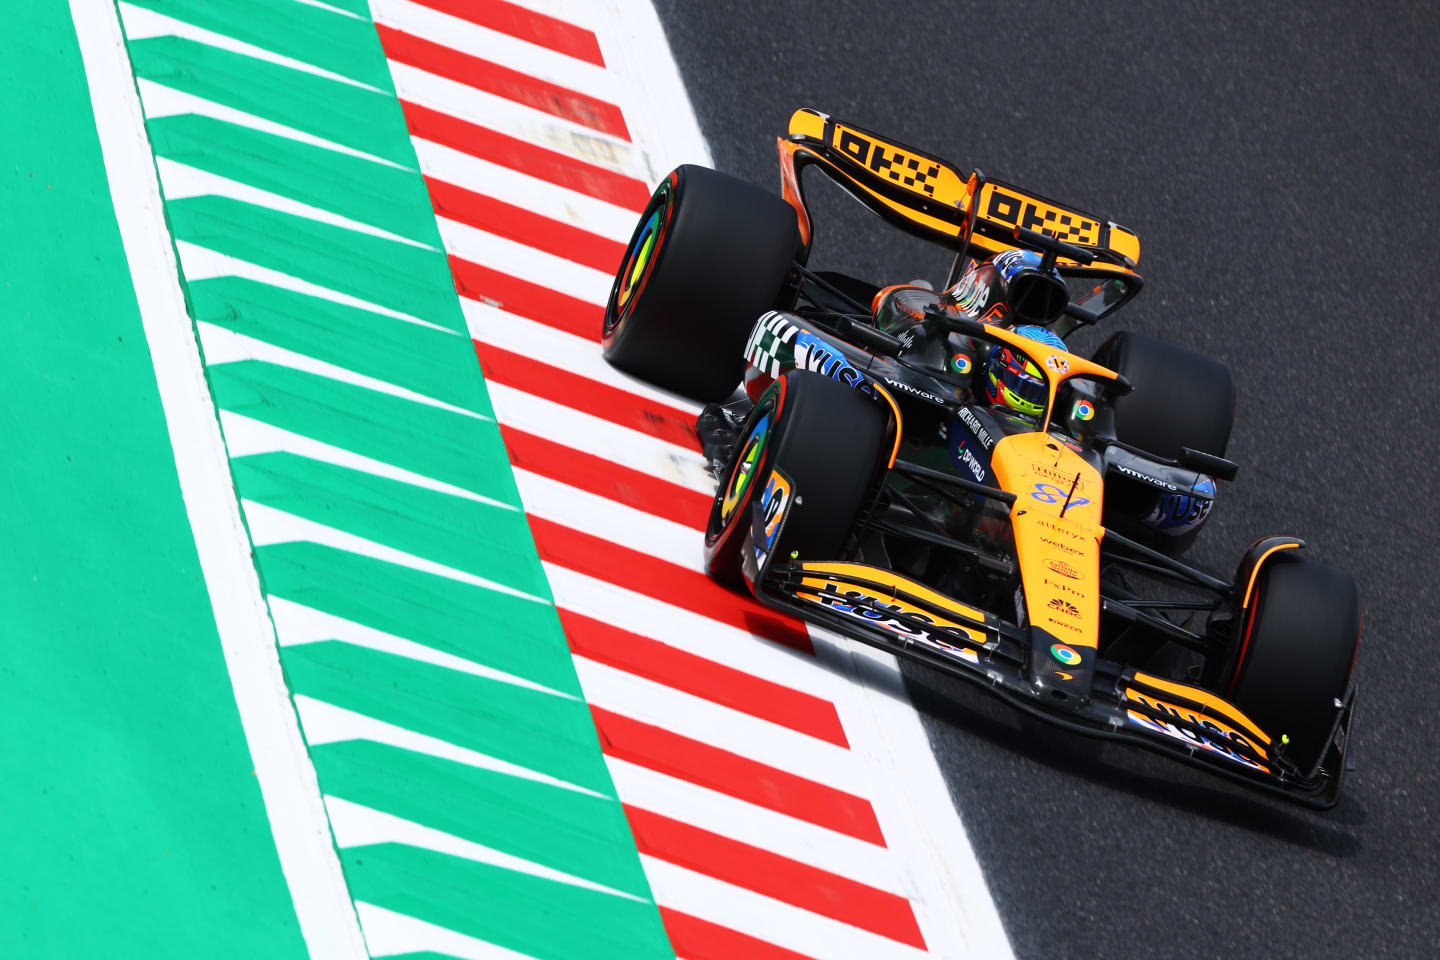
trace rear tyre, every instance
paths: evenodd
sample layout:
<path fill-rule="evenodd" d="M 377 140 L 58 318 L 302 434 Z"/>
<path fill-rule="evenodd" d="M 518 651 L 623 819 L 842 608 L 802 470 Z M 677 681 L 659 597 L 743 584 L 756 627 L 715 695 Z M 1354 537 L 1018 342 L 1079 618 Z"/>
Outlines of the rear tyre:
<path fill-rule="evenodd" d="M 1248 611 L 1244 613 L 1232 666 L 1222 677 L 1222 693 L 1277 741 L 1282 733 L 1291 738 L 1285 752 L 1301 771 L 1309 772 L 1322 760 L 1338 711 L 1333 702 L 1347 694 L 1358 643 L 1361 616 L 1356 583 L 1347 572 L 1287 550 L 1262 565 L 1255 582 Z"/>
<path fill-rule="evenodd" d="M 706 571 L 715 579 L 732 584 L 741 583 L 741 547 L 751 523 L 751 506 L 763 493 L 772 470 L 779 469 L 791 482 L 799 501 L 788 505 L 783 535 L 771 548 L 783 558 L 794 552 L 803 560 L 839 560 L 887 453 L 888 416 L 879 404 L 856 389 L 814 373 L 791 370 L 765 391 L 741 429 L 740 439 L 717 492 L 707 525 L 704 548 Z"/>
<path fill-rule="evenodd" d="M 754 322 L 764 311 L 790 305 L 780 301 L 789 288 L 790 270 L 799 245 L 796 211 L 784 200 L 737 179 L 703 167 L 682 164 L 659 185 L 641 216 L 609 294 L 601 330 L 605 359 L 625 372 L 698 401 L 721 401 L 738 385 L 744 368 L 743 347 Z"/>
<path fill-rule="evenodd" d="M 1114 399 L 1115 433 L 1120 440 L 1163 458 L 1177 459 L 1183 446 L 1223 458 L 1230 436 L 1237 402 L 1233 378 L 1227 367 L 1217 361 L 1183 347 L 1134 332 L 1119 332 L 1108 339 L 1094 354 L 1095 361 L 1125 376 L 1134 387 L 1133 393 Z"/>

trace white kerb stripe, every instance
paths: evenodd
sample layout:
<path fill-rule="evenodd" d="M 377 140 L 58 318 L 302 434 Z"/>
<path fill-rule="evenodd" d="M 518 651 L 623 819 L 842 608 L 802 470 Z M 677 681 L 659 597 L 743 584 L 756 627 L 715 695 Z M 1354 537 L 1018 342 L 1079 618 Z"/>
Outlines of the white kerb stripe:
<path fill-rule="evenodd" d="M 368 956 L 335 851 L 315 775 L 290 702 L 273 633 L 232 486 L 225 450 L 180 286 L 161 197 L 116 10 L 111 0 L 70 0 L 70 10 L 80 48 L 117 222 L 129 267 L 175 457 L 177 474 L 242 724 L 282 871 L 290 890 L 300 930 L 312 958 L 363 960 Z"/>
<path fill-rule="evenodd" d="M 498 422 L 571 448 L 712 496 L 716 485 L 700 453 L 538 396 L 489 380 L 487 386 Z"/>
<path fill-rule="evenodd" d="M 407 0 L 371 0 L 371 9 L 376 22 L 443 46 L 613 104 L 619 103 L 622 84 L 618 76 L 600 66 Z"/>
<path fill-rule="evenodd" d="M 640 398 L 659 402 L 695 417 L 701 412 L 701 405 L 621 372 L 604 360 L 598 341 L 580 337 L 555 327 L 522 317 L 486 303 L 462 297 L 460 301 L 471 337 L 478 342 L 504 349 L 632 394 Z"/>
<path fill-rule="evenodd" d="M 694 572 L 703 572 L 702 552 L 703 536 L 699 531 L 515 466 L 514 473 L 526 513 L 611 542 L 642 546 L 646 553 Z"/>
<path fill-rule="evenodd" d="M 415 137 L 413 143 L 422 173 L 433 178 L 625 244 L 636 228 L 639 212 L 471 155 L 450 147 Z"/>
<path fill-rule="evenodd" d="M 443 217 L 436 218 L 446 252 L 465 260 L 490 267 L 506 274 L 602 307 L 607 303 L 613 280 L 612 275 L 501 236 Z"/>
<path fill-rule="evenodd" d="M 888 654 L 889 667 L 856 641 L 825 643 L 823 631 L 812 631 L 823 667 L 810 669 L 835 681 L 834 701 L 854 751 L 871 759 L 870 774 L 875 783 L 872 800 L 889 845 L 906 863 L 922 899 L 915 903 L 916 915 L 932 956 L 974 960 L 1012 956 L 998 914 L 917 715 L 907 698 Z M 584 16 L 593 22 L 607 63 L 638 95 L 622 104 L 634 143 L 645 151 L 652 167 L 660 174 L 681 163 L 710 164 L 709 153 L 653 5 L 615 0 L 555 0 L 557 15 L 573 20 Z M 817 947 L 824 935 L 805 936 L 805 928 L 779 915 L 776 922 L 748 931 L 818 960 L 832 960 Z M 725 896 L 719 885 L 696 882 L 684 888 L 699 896 L 668 905 L 724 924 L 708 907 Z M 757 919 L 768 914 L 768 907 L 747 897 L 740 916 Z M 675 872 L 646 862 L 653 883 Z M 835 956 L 884 957 L 859 944 L 858 949 Z M 643 607 L 647 614 L 662 608 L 653 604 Z M 593 590 L 585 595 L 592 600 L 604 590 Z"/>
<path fill-rule="evenodd" d="M 800 777 L 863 798 L 869 788 L 866 766 L 846 749 L 836 745 L 587 658 L 576 655 L 573 660 L 588 704 L 645 723 Z"/>
<path fill-rule="evenodd" d="M 606 63 L 635 95 L 621 105 L 635 143 L 644 151 L 653 184 L 679 164 L 714 165 L 656 11 L 651 3 L 632 3 L 627 0 L 564 0 L 562 17 L 576 23 L 579 16 L 592 21 Z"/>
<path fill-rule="evenodd" d="M 550 562 L 541 561 L 558 606 L 602 622 L 621 625 L 629 631 L 729 667 L 830 701 L 845 681 L 824 670 L 816 670 L 812 656 L 756 637 L 744 630 Z"/>
<path fill-rule="evenodd" d="M 848 677 L 852 682 L 837 686 L 834 700 L 854 752 L 869 759 L 870 769 L 895 771 L 892 775 L 877 778 L 870 795 L 888 846 L 904 860 L 920 894 L 912 898 L 912 907 L 925 940 L 937 955 L 1004 960 L 1013 956 L 995 905 L 931 749 L 919 716 L 906 696 L 896 659 L 890 654 L 813 626 L 809 627 L 818 660 L 839 677 Z"/>
<path fill-rule="evenodd" d="M 797 907 L 642 853 L 641 862 L 657 904 L 737 931 L 817 960 L 952 960 L 952 956 L 923 951 L 857 927 Z"/>
<path fill-rule="evenodd" d="M 391 59 L 389 66 L 397 92 L 402 99 L 522 141 L 649 184 L 653 183 L 643 156 L 631 143 L 548 113 Z"/>
<path fill-rule="evenodd" d="M 607 756 L 605 760 L 621 801 L 737 841 L 906 898 L 914 896 L 914 889 L 900 856 L 885 848 L 621 759 Z"/>

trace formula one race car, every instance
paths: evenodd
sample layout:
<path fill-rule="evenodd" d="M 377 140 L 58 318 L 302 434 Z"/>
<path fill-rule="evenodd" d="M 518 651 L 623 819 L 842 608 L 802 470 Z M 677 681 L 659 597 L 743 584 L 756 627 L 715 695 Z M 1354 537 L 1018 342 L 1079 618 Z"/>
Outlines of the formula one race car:
<path fill-rule="evenodd" d="M 609 362 L 639 378 L 708 403 L 697 425 L 719 482 L 703 543 L 709 574 L 748 589 L 765 605 L 973 682 L 1023 710 L 1077 732 L 1143 746 L 1318 808 L 1338 801 L 1357 696 L 1352 674 L 1361 623 L 1357 588 L 1348 573 L 1310 558 L 1297 538 L 1267 537 L 1250 546 L 1228 582 L 1180 561 L 1237 466 L 1225 458 L 1236 394 L 1227 368 L 1187 349 L 1136 333 L 1116 332 L 1089 360 L 1069 352 L 1062 338 L 1113 313 L 1140 292 L 1138 237 L 1122 226 L 975 172 L 964 178 L 947 162 L 810 110 L 799 110 L 779 144 L 783 199 L 703 167 L 681 166 L 661 183 L 641 217 L 605 310 L 602 339 Z M 813 164 L 893 225 L 956 251 L 943 293 L 918 284 L 885 287 L 806 267 L 812 229 L 798 174 Z"/>

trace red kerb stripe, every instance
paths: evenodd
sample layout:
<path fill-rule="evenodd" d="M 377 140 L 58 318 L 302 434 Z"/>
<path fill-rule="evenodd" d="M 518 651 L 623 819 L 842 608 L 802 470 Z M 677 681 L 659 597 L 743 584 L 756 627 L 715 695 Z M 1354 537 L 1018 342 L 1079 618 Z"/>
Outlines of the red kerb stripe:
<path fill-rule="evenodd" d="M 587 491 L 696 529 L 703 529 L 707 520 L 712 500 L 709 496 L 656 477 L 568 447 L 550 440 L 501 424 L 500 429 L 513 465 Z"/>
<path fill-rule="evenodd" d="M 593 32 L 553 17 L 501 0 L 416 0 L 423 5 L 479 25 L 600 66 L 605 65 L 596 36 Z"/>
<path fill-rule="evenodd" d="M 591 709 L 604 753 L 748 802 L 882 847 L 886 845 L 871 804 L 867 800 L 650 724 L 628 718 L 592 705 Z"/>
<path fill-rule="evenodd" d="M 661 906 L 659 913 L 676 955 L 692 960 L 787 960 L 814 960 L 808 957 L 716 924 Z"/>
<path fill-rule="evenodd" d="M 518 315 L 592 341 L 598 341 L 604 309 L 590 303 L 451 255 L 448 258 L 456 288 L 461 296 L 487 303 Z"/>
<path fill-rule="evenodd" d="M 630 137 L 620 110 L 617 106 L 570 89 L 377 23 L 376 28 L 386 55 L 391 59 L 628 141 Z"/>
<path fill-rule="evenodd" d="M 699 450 L 700 446 L 692 415 L 683 411 L 539 361 L 477 340 L 474 344 L 485 380 L 496 382 L 601 418 L 683 447 Z"/>
<path fill-rule="evenodd" d="M 644 553 L 531 515 L 528 519 L 541 559 L 677 606 L 806 653 L 815 652 L 802 623 L 768 609 L 740 593 L 724 588 L 700 572 L 687 569 Z"/>
<path fill-rule="evenodd" d="M 446 182 L 427 177 L 426 181 L 435 211 L 439 215 L 610 274 L 618 269 L 625 247 L 619 242 Z M 591 330 L 588 338 L 594 339 L 599 330 Z"/>
<path fill-rule="evenodd" d="M 921 949 L 927 949 L 910 904 L 907 899 L 631 805 L 624 807 L 640 852 L 792 905 Z"/>
<path fill-rule="evenodd" d="M 442 144 L 471 155 L 639 212 L 644 208 L 651 191 L 642 181 L 615 172 L 410 102 L 401 100 L 402 107 L 411 136 Z"/>
<path fill-rule="evenodd" d="M 576 654 L 848 749 L 849 745 L 834 705 L 825 699 L 778 684 L 663 643 L 565 609 L 558 610 L 571 650 Z"/>

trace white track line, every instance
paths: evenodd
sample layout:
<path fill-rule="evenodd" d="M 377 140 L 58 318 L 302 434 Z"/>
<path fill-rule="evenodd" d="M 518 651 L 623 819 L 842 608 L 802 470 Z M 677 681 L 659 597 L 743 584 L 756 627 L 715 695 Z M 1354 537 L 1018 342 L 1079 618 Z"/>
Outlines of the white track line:
<path fill-rule="evenodd" d="M 233 489 L 225 449 L 180 284 L 162 200 L 116 8 L 110 0 L 70 0 L 70 10 L 83 61 L 114 209 L 131 275 L 174 454 L 178 478 L 241 721 L 282 870 L 294 904 L 297 920 L 311 957 L 362 960 L 368 955 L 334 848 L 316 777 L 288 695 L 271 626 Z"/>

